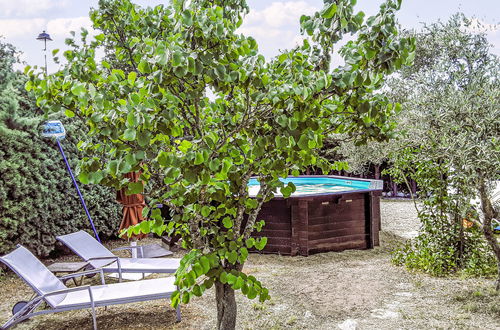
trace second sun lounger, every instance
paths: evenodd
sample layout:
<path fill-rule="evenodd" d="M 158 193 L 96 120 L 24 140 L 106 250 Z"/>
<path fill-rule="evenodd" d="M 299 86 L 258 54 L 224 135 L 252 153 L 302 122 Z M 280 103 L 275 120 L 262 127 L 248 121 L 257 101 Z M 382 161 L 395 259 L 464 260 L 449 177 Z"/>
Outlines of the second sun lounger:
<path fill-rule="evenodd" d="M 180 258 L 121 258 L 114 255 L 114 254 L 85 231 L 80 231 L 73 233 L 55 237 L 72 250 L 76 254 L 89 263 L 94 268 L 100 268 L 106 273 L 117 273 L 120 281 L 124 278 L 124 274 L 131 273 L 174 273 L 180 265 Z"/>

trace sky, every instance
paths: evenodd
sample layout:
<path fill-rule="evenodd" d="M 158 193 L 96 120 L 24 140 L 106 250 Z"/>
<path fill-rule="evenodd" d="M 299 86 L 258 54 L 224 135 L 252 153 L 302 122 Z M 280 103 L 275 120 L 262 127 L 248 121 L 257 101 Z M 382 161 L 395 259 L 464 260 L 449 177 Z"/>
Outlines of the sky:
<path fill-rule="evenodd" d="M 97 7 L 97 0 L 0 0 L 0 36 L 4 36 L 1 41 L 11 43 L 24 54 L 20 58 L 30 65 L 43 66 L 43 43 L 35 39 L 44 29 L 54 40 L 48 43 L 48 73 L 57 71 L 57 65 L 51 61 L 50 51 L 54 49 L 65 49 L 64 40 L 70 36 L 69 31 L 79 31 L 81 27 L 91 28 L 88 12 L 91 7 Z M 302 14 L 310 14 L 322 8 L 323 0 L 293 0 L 287 1 L 247 0 L 251 9 L 239 32 L 255 37 L 259 45 L 260 52 L 267 57 L 276 56 L 280 50 L 291 48 L 300 41 L 299 19 Z M 500 0 L 403 0 L 402 8 L 396 16 L 402 27 L 410 29 L 420 29 L 423 23 L 430 24 L 438 20 L 445 21 L 453 14 L 460 11 L 482 23 L 484 31 L 493 47 L 492 52 L 500 56 Z M 383 0 L 358 0 L 355 9 L 363 11 L 367 16 L 375 14 Z M 167 0 L 136 0 L 132 1 L 143 6 L 152 6 L 169 1 Z"/>

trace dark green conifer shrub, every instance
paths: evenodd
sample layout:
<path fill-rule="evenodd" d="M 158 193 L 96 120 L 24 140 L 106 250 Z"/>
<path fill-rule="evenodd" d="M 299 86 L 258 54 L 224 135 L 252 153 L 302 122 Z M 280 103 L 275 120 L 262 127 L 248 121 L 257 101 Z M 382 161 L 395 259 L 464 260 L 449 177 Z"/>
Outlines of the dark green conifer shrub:
<path fill-rule="evenodd" d="M 17 61 L 16 52 L 12 46 L 0 41 L 0 255 L 8 252 L 14 248 L 16 244 L 22 244 L 38 255 L 44 257 L 56 249 L 56 236 L 82 229 L 91 229 L 86 216 L 56 143 L 41 137 L 41 126 L 45 120 L 41 112 L 36 109 L 35 103 L 24 90 L 25 77 L 20 72 L 14 71 L 12 65 Z M 107 187 L 79 184 L 98 232 L 104 238 L 117 234 L 120 220 L 120 206 L 115 200 L 115 191 Z M 62 119 L 67 131 L 67 138 L 61 142 L 73 170 L 75 171 L 79 155 L 76 146 L 81 135 L 86 133 L 84 129 L 85 125 L 78 118 L 66 119 L 62 113 L 57 119 Z"/>

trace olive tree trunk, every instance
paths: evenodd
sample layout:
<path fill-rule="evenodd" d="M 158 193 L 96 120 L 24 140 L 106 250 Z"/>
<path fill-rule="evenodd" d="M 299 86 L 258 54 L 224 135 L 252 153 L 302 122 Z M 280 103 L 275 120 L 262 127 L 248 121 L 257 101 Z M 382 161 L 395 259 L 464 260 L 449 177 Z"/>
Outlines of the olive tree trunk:
<path fill-rule="evenodd" d="M 217 309 L 217 330 L 235 330 L 237 311 L 237 306 L 235 298 L 235 292 L 230 285 L 221 283 L 217 281 L 215 284 L 216 295 Z"/>
<path fill-rule="evenodd" d="M 492 205 L 491 201 L 486 191 L 485 184 L 483 180 L 480 184 L 478 188 L 481 202 L 481 206 L 484 219 L 483 220 L 483 232 L 485 237 L 492 249 L 497 259 L 497 271 L 496 290 L 500 292 L 500 245 L 497 241 L 493 233 L 492 226 L 492 220 L 494 216 L 495 212 Z"/>

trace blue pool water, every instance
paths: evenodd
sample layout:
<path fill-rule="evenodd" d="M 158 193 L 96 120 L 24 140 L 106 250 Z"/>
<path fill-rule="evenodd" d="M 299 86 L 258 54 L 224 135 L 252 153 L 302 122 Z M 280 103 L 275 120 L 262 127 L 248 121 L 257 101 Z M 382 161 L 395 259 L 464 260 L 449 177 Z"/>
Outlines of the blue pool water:
<path fill-rule="evenodd" d="M 366 189 L 370 189 L 372 182 L 368 181 L 353 180 L 328 177 L 293 177 L 280 180 L 285 183 L 292 182 L 296 187 L 296 191 L 291 196 L 301 196 L 319 194 Z M 248 184 L 249 188 L 250 196 L 256 196 L 260 187 L 259 182 L 253 177 Z M 281 192 L 277 191 L 274 196 L 281 196 Z"/>

